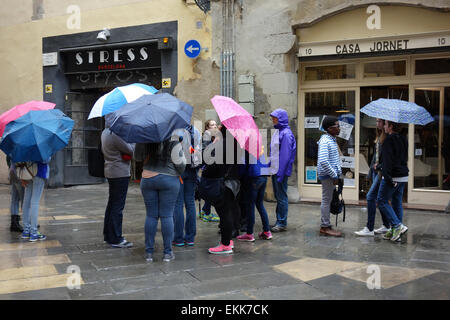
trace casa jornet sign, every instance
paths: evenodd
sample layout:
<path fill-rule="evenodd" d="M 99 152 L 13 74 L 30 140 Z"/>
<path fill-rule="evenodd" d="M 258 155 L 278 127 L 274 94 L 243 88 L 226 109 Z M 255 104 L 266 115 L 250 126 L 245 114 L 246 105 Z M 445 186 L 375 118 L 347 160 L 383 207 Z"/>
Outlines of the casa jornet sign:
<path fill-rule="evenodd" d="M 79 73 L 96 72 L 117 71 L 143 69 L 156 68 L 161 68 L 161 55 L 156 42 L 151 42 L 147 43 L 135 43 L 119 45 L 85 47 L 63 49 L 59 51 L 64 62 L 64 72 L 67 74 Z"/>
<path fill-rule="evenodd" d="M 439 33 L 416 35 L 410 35 L 381 38 L 344 40 L 340 41 L 299 43 L 299 49 L 298 56 L 301 57 L 319 56 L 334 55 L 344 55 L 364 53 L 373 53 L 397 51 L 405 51 L 413 49 L 440 47 L 445 47 L 450 46 L 450 31 L 443 33 Z"/>

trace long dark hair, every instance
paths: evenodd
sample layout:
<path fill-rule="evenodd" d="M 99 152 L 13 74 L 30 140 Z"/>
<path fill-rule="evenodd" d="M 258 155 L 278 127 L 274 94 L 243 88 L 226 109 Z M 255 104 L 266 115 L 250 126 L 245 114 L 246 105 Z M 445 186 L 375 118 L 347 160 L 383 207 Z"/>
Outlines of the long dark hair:
<path fill-rule="evenodd" d="M 172 145 L 173 141 L 172 142 L 169 137 L 169 139 L 159 143 L 147 143 L 145 146 L 145 152 L 147 163 L 153 165 L 157 164 L 158 160 L 170 158 L 171 154 Z"/>

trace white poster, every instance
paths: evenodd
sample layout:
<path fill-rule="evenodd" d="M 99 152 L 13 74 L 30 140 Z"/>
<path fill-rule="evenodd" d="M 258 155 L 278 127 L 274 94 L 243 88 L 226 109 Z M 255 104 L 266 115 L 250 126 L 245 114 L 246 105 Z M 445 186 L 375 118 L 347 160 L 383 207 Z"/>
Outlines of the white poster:
<path fill-rule="evenodd" d="M 341 167 L 344 168 L 355 168 L 355 159 L 354 157 L 342 156 L 341 157 Z"/>
<path fill-rule="evenodd" d="M 319 128 L 320 122 L 320 117 L 305 117 L 305 128 Z"/>
<path fill-rule="evenodd" d="M 350 137 L 354 126 L 353 125 L 346 122 L 340 121 L 339 120 L 340 130 L 340 134 L 337 136 L 339 137 L 346 140 L 349 140 Z"/>
<path fill-rule="evenodd" d="M 350 179 L 344 178 L 344 186 L 353 186 L 351 187 L 355 186 L 355 179 Z"/>

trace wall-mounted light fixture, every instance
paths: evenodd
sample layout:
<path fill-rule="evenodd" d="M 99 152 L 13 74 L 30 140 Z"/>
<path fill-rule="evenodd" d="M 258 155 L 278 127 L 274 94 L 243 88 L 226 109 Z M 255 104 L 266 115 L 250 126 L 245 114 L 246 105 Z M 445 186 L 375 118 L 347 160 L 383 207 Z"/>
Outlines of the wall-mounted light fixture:
<path fill-rule="evenodd" d="M 110 30 L 108 28 L 104 28 L 103 31 L 100 31 L 97 36 L 97 40 L 104 42 L 108 40 L 110 37 Z"/>

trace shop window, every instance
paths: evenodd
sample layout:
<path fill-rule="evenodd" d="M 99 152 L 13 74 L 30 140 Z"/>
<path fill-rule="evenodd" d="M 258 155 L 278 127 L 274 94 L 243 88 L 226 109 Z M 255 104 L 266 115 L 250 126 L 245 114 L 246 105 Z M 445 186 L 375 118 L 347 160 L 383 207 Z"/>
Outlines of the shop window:
<path fill-rule="evenodd" d="M 418 75 L 437 74 L 450 73 L 450 58 L 443 58 L 441 59 L 428 59 L 416 60 L 415 63 L 415 74 Z"/>
<path fill-rule="evenodd" d="M 355 147 L 354 143 L 355 107 L 355 91 L 338 91 L 336 92 L 310 92 L 305 94 L 305 165 L 305 178 L 304 182 L 307 184 L 320 184 L 317 175 L 317 170 L 318 142 L 321 136 L 326 133 L 320 129 L 320 125 L 325 115 L 330 115 L 338 117 L 342 131 L 337 139 L 343 158 L 343 173 L 346 179 L 345 184 L 347 186 L 355 185 Z"/>
<path fill-rule="evenodd" d="M 305 70 L 305 81 L 320 80 L 325 80 L 346 79 L 355 79 L 355 70 L 356 68 L 354 64 L 345 64 L 343 65 L 314 66 L 306 67 Z"/>
<path fill-rule="evenodd" d="M 414 187 L 419 188 L 439 190 L 450 190 L 450 88 L 448 87 L 443 91 L 444 97 L 444 104 L 440 104 L 440 98 L 441 92 L 439 89 L 433 90 L 427 90 L 417 89 L 415 92 L 415 102 L 428 110 L 435 120 L 425 126 L 415 126 L 414 137 Z"/>
<path fill-rule="evenodd" d="M 401 61 L 388 61 L 368 63 L 364 63 L 364 78 L 383 77 L 406 76 L 406 60 Z"/>

